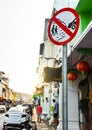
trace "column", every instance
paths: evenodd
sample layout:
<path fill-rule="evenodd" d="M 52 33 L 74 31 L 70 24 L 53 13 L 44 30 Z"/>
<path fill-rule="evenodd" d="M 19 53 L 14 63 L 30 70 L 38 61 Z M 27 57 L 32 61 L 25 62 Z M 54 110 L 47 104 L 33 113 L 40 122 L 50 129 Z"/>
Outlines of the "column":
<path fill-rule="evenodd" d="M 79 126 L 79 116 L 78 101 L 78 81 L 76 80 L 74 81 L 68 81 L 68 130 L 79 130 L 80 129 Z"/>

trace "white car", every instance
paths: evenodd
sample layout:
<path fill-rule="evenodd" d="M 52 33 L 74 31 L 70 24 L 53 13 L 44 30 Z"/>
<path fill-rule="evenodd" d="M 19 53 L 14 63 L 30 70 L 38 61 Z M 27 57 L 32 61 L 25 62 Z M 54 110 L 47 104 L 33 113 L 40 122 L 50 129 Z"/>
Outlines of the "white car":
<path fill-rule="evenodd" d="M 6 112 L 6 108 L 5 105 L 0 105 L 0 112 L 4 112 L 2 113 Z"/>
<path fill-rule="evenodd" d="M 29 113 L 29 108 L 26 106 L 25 106 L 20 105 L 16 106 L 18 110 L 19 110 L 28 114 L 28 117 L 30 121 L 31 119 L 31 115 Z"/>
<path fill-rule="evenodd" d="M 25 108 L 20 109 L 22 110 L 17 109 L 17 107 L 12 107 L 5 113 L 3 125 L 3 130 L 11 129 L 12 128 L 17 128 L 15 129 L 20 128 L 21 129 L 25 127 L 25 125 L 26 127 L 29 122 L 29 115 L 25 112 L 24 111 Z"/>

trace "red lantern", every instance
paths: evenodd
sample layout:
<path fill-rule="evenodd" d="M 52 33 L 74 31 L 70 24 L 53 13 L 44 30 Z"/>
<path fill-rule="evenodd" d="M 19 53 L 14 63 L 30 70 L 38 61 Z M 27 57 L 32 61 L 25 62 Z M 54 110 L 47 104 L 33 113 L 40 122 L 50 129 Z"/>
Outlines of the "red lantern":
<path fill-rule="evenodd" d="M 82 61 L 78 63 L 77 66 L 78 72 L 79 70 L 82 74 L 84 80 L 84 73 L 88 71 L 89 69 L 89 65 L 86 61 Z"/>
<path fill-rule="evenodd" d="M 83 72 L 87 72 L 89 69 L 89 65 L 86 61 L 82 61 L 78 63 L 77 66 L 78 71 Z"/>
<path fill-rule="evenodd" d="M 69 80 L 76 80 L 77 78 L 77 74 L 74 72 L 69 72 L 67 77 L 68 77 Z"/>

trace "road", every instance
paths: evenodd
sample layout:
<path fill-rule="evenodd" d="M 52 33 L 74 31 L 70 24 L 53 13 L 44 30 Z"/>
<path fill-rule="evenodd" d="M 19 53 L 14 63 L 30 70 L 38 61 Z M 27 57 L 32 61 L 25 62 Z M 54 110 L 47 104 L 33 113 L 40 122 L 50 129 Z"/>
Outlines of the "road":
<path fill-rule="evenodd" d="M 3 125 L 4 113 L 0 113 L 0 130 L 2 130 Z"/>

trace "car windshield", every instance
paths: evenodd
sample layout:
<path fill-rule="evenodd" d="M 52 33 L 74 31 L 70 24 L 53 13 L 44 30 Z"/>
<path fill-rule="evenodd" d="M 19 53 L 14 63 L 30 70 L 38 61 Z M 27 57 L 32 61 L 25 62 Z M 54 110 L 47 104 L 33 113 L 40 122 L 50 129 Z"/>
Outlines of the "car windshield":
<path fill-rule="evenodd" d="M 27 104 L 23 104 L 22 106 L 28 106 L 29 107 L 31 105 Z"/>
<path fill-rule="evenodd" d="M 14 107 L 12 107 L 7 111 L 10 113 L 22 113 L 22 112 L 21 108 L 20 110 Z"/>
<path fill-rule="evenodd" d="M 21 113 L 21 111 L 17 110 L 10 110 L 7 112 L 16 113 Z"/>

